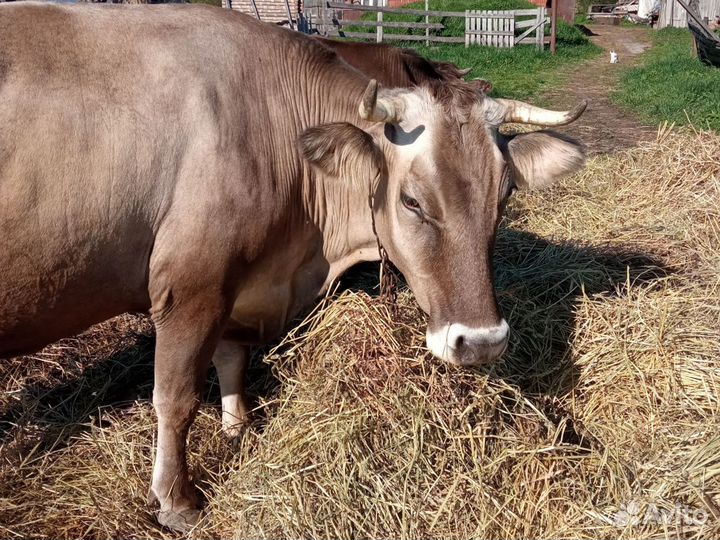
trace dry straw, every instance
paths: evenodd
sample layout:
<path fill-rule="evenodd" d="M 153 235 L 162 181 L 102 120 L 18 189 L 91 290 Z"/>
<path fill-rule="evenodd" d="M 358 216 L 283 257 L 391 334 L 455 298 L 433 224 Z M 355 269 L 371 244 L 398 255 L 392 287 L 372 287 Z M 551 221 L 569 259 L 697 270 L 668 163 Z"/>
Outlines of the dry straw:
<path fill-rule="evenodd" d="M 288 538 L 439 537 L 711 538 L 720 536 L 720 136 L 663 128 L 655 142 L 617 155 L 593 159 L 584 173 L 547 192 L 520 195 L 513 203 L 499 235 L 496 258 L 499 298 L 514 333 L 505 361 L 486 371 L 455 369 L 432 359 L 423 347 L 424 318 L 407 291 L 400 294 L 395 316 L 381 301 L 363 292 L 345 291 L 326 300 L 252 371 L 259 420 L 235 451 L 220 433 L 216 388 L 209 393 L 214 403 L 203 407 L 191 435 L 191 467 L 205 497 L 207 514 L 196 532 L 197 537 Z M 171 537 L 156 527 L 144 505 L 152 462 L 153 418 L 148 399 L 152 333 L 146 320 L 125 317 L 100 326 L 77 339 L 64 341 L 33 357 L 2 364 L 2 425 L 0 455 L 0 537 Z"/>

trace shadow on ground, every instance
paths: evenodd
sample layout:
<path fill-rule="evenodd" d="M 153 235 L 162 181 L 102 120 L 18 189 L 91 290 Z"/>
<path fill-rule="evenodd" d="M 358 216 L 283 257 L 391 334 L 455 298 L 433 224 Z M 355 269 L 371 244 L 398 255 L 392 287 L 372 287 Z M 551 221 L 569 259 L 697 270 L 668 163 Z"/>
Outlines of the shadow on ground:
<path fill-rule="evenodd" d="M 531 233 L 501 227 L 496 244 L 496 284 L 498 300 L 513 331 L 510 348 L 504 361 L 489 369 L 490 376 L 501 378 L 531 397 L 546 401 L 570 391 L 578 378 L 569 350 L 575 325 L 575 309 L 582 295 L 621 295 L 627 283 L 641 286 L 668 275 L 670 271 L 658 260 L 645 254 L 614 247 L 580 246 L 576 244 L 551 242 Z M 152 391 L 154 335 L 147 319 L 139 317 L 122 340 L 130 345 L 98 358 L 88 356 L 88 366 L 62 382 L 39 381 L 21 389 L 17 398 L 10 405 L 0 409 L 0 456 L 7 464 L 21 458 L 29 450 L 45 452 L 68 443 L 69 439 L 102 420 L 102 408 L 111 406 L 117 409 L 131 406 L 136 399 L 151 400 Z M 254 400 L 271 398 L 279 392 L 279 384 L 262 358 L 267 347 L 254 353 L 248 375 L 248 391 Z M 352 268 L 341 280 L 340 289 L 362 290 L 373 296 L 378 296 L 378 263 L 365 263 Z M 215 374 L 211 371 L 205 398 L 219 408 L 220 394 Z M 72 362 L 78 359 L 64 357 L 59 362 Z M 93 334 L 100 325 L 77 339 Z"/>

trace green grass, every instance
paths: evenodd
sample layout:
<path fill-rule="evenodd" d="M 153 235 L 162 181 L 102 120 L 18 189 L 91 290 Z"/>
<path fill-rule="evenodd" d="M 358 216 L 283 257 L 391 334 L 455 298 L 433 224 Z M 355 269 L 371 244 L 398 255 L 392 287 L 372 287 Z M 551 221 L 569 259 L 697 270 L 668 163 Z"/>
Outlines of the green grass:
<path fill-rule="evenodd" d="M 705 65 L 692 56 L 692 45 L 691 34 L 685 29 L 666 28 L 653 34 L 654 46 L 646 53 L 642 65 L 628 71 L 622 78 L 618 89 L 612 97 L 619 103 L 637 111 L 644 120 L 652 122 L 668 121 L 681 125 L 689 122 L 698 127 L 720 131 L 720 69 Z"/>
<path fill-rule="evenodd" d="M 589 58 L 602 51 L 594 45 L 575 27 L 559 20 L 558 31 L 558 54 L 554 56 L 547 50 L 538 52 L 533 45 L 523 45 L 508 49 L 474 46 L 466 49 L 463 44 L 442 44 L 426 47 L 423 42 L 391 42 L 395 45 L 412 48 L 428 58 L 452 62 L 463 68 L 472 67 L 469 77 L 480 77 L 491 81 L 494 86 L 493 95 L 523 99 L 537 95 L 548 87 L 561 82 L 560 67 Z M 431 0 L 430 11 L 456 11 L 463 12 L 467 9 L 488 10 L 521 9 L 536 7 L 526 0 Z M 465 28 L 464 18 L 442 17 L 431 17 L 429 22 L 439 22 L 446 26 L 444 30 L 431 32 L 445 36 L 463 36 Z M 386 13 L 383 20 L 424 22 L 424 17 Z M 416 2 L 405 7 L 424 10 L 424 2 Z M 371 32 L 375 29 L 347 27 L 349 31 Z M 406 29 L 385 29 L 386 33 L 409 33 Z M 364 14 L 364 20 L 375 20 L 375 13 Z M 424 35 L 424 29 L 412 29 L 411 34 Z"/>
<path fill-rule="evenodd" d="M 462 67 L 472 67 L 471 77 L 479 77 L 491 81 L 494 87 L 492 95 L 522 99 L 527 99 L 562 81 L 560 67 L 594 56 L 600 49 L 587 41 L 584 36 L 573 27 L 564 24 L 558 27 L 558 53 L 554 56 L 548 51 L 539 51 L 531 46 L 517 46 L 511 49 L 501 49 L 489 47 L 473 47 L 466 49 L 461 45 L 443 45 L 436 47 L 419 46 L 415 49 L 428 58 L 453 62 Z M 585 41 L 581 43 L 575 42 L 578 38 L 577 34 Z M 561 34 L 565 39 L 561 40 Z"/>

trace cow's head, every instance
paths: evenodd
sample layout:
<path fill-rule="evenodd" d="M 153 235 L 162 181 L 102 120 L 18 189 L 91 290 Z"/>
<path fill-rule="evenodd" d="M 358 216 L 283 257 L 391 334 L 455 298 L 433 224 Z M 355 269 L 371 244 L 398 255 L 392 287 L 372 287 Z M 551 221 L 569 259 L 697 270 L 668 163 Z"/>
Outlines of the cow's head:
<path fill-rule="evenodd" d="M 498 133 L 498 127 L 506 121 L 558 126 L 572 121 L 582 113 L 585 104 L 568 114 L 549 111 L 518 102 L 488 98 L 472 84 L 461 82 L 406 90 L 379 90 L 373 80 L 366 90 L 360 105 L 360 116 L 375 124 L 365 131 L 349 124 L 330 124 L 310 129 L 301 137 L 300 148 L 306 158 L 330 175 L 366 183 L 374 178 L 374 213 L 378 237 L 393 263 L 403 272 L 422 309 L 428 314 L 427 345 L 436 356 L 454 364 L 475 365 L 497 360 L 506 348 L 509 328 L 500 312 L 494 292 L 492 256 L 497 228 L 508 197 L 517 189 L 547 186 L 557 179 L 581 169 L 585 156 L 580 144 L 558 133 L 540 131 L 507 138 Z"/>

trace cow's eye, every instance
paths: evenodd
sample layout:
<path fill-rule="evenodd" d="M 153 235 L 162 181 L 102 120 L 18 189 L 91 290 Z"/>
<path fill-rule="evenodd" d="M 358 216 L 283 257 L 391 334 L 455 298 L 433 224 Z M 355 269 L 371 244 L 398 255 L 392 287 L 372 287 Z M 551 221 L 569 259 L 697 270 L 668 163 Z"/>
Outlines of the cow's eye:
<path fill-rule="evenodd" d="M 409 196 L 404 193 L 401 193 L 401 201 L 405 207 L 414 212 L 419 213 L 421 212 L 421 208 L 419 202 L 415 199 Z"/>

